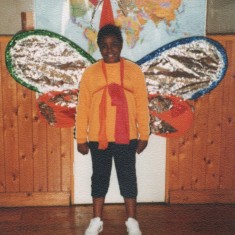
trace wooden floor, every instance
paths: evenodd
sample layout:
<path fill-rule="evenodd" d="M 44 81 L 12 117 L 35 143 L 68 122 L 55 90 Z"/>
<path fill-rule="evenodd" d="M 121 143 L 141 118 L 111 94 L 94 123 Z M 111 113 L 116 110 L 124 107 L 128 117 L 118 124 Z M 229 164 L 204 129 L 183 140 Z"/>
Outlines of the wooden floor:
<path fill-rule="evenodd" d="M 141 204 L 138 208 L 138 217 L 143 235 L 184 235 L 204 234 L 215 235 L 219 234 L 226 235 L 231 235 L 235 234 L 235 205 L 171 205 Z M 74 206 L 70 207 L 36 207 L 14 208 L 0 208 L 0 235 L 29 235 L 34 234 L 39 235 L 83 235 L 86 227 L 92 215 L 92 210 L 91 206 Z M 101 235 L 126 235 L 126 229 L 124 224 L 125 220 L 125 214 L 124 205 L 106 205 L 104 212 L 104 229 Z"/>

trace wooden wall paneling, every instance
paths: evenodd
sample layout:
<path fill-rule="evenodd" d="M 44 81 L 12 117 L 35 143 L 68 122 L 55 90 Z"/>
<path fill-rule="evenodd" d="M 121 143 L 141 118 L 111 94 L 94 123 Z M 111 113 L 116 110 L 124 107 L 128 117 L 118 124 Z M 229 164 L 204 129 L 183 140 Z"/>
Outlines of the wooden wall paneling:
<path fill-rule="evenodd" d="M 33 161 L 33 153 L 32 149 L 33 145 L 33 132 L 32 127 L 33 129 L 32 120 L 32 91 L 27 88 L 17 83 L 18 99 L 18 119 L 19 141 L 19 151 L 20 173 L 20 192 L 32 192 L 34 189 L 34 182 Z"/>
<path fill-rule="evenodd" d="M 3 92 L 3 100 L 4 98 L 3 108 L 4 116 L 3 114 L 4 128 L 4 143 L 5 155 L 6 177 L 6 192 L 19 192 L 19 163 L 18 152 L 19 148 L 18 139 L 18 121 L 17 123 L 18 115 L 18 108 L 17 95 L 16 82 L 12 78 L 5 67 L 2 67 L 2 74 L 3 78 L 2 85 L 4 87 Z M 5 48 L 8 42 L 2 42 L 1 45 L 2 50 L 1 50 L 4 55 Z M 5 65 L 5 58 L 2 54 L 2 60 Z"/>
<path fill-rule="evenodd" d="M 206 170 L 206 189 L 214 189 L 219 188 L 219 173 L 221 149 L 221 139 L 222 119 L 223 89 L 223 85 L 221 82 L 209 95 L 209 102 L 208 119 L 207 147 Z"/>
<path fill-rule="evenodd" d="M 61 180 L 62 186 L 61 190 L 64 191 L 70 191 L 71 189 L 71 178 L 69 177 L 73 177 L 71 174 L 71 169 L 72 169 L 71 165 L 72 163 L 71 159 L 73 159 L 73 155 L 72 142 L 71 138 L 73 135 L 73 128 L 65 128 L 61 129 L 61 172 Z"/>
<path fill-rule="evenodd" d="M 6 207 L 10 207 L 31 206 L 69 206 L 70 198 L 70 193 L 68 192 L 55 192 L 57 193 L 52 192 L 48 192 L 42 193 L 38 192 L 32 193 L 23 193 L 19 192 L 17 193 L 9 193 L 0 195 L 0 206 Z"/>
<path fill-rule="evenodd" d="M 0 40 L 0 101 L 0 144 L 3 146 L 0 150 L 0 206 L 8 207 L 25 206 L 40 206 L 63 205 L 69 205 L 71 201 L 71 183 L 73 152 L 73 134 L 72 129 L 65 129 L 55 128 L 51 126 L 39 119 L 36 105 L 37 93 L 30 90 L 20 85 L 11 77 L 6 68 L 5 63 L 5 48 L 11 37 L 1 37 Z"/>
<path fill-rule="evenodd" d="M 230 190 L 232 189 L 227 190 L 209 189 L 204 189 L 202 190 L 176 190 L 171 192 L 170 195 L 170 203 L 175 204 L 193 204 L 218 203 L 234 203 L 235 194 L 235 190 Z"/>
<path fill-rule="evenodd" d="M 36 93 L 33 93 L 32 97 L 32 101 L 33 127 L 33 150 L 34 168 L 33 166 L 34 172 L 34 191 L 37 192 L 47 192 L 48 188 L 48 174 L 47 165 L 48 167 L 47 158 L 47 124 L 39 119 L 37 107 L 36 109 L 37 102 L 36 104 Z"/>
<path fill-rule="evenodd" d="M 229 63 L 228 71 L 227 72 L 226 79 L 224 79 L 224 96 L 223 115 L 222 138 L 222 151 L 220 159 L 221 164 L 220 165 L 220 189 L 227 189 L 231 188 L 235 189 L 235 157 L 234 159 L 235 151 L 235 140 L 234 136 L 235 130 L 235 111 L 234 107 L 235 101 L 235 97 L 234 93 L 235 89 L 235 43 L 230 40 L 222 42 L 227 51 Z"/>
<path fill-rule="evenodd" d="M 22 30 L 24 31 L 33 30 L 34 28 L 34 19 L 33 12 L 31 11 L 27 11 L 29 12 L 21 12 L 21 20 Z"/>
<path fill-rule="evenodd" d="M 76 151 L 77 150 L 77 146 L 76 145 L 76 150 L 75 149 L 75 141 L 74 137 L 75 139 L 74 133 L 75 135 L 75 130 L 73 127 L 72 132 L 70 138 L 71 143 L 70 147 L 71 146 L 70 150 L 72 155 L 71 154 L 70 165 L 70 183 L 71 191 L 70 189 L 71 194 L 70 201 L 72 205 L 74 205 L 75 199 L 75 195 L 74 190 L 75 192 L 74 185 L 74 153 L 75 155 L 74 151 Z"/>
<path fill-rule="evenodd" d="M 3 93 L 2 95 L 3 90 L 2 81 L 3 79 L 2 74 L 2 70 L 5 65 L 4 65 L 2 57 L 4 56 L 3 49 L 1 45 L 0 48 L 0 147 L 1 145 L 0 150 L 0 193 L 3 192 L 5 192 L 5 157 L 4 146 L 3 129 Z"/>
<path fill-rule="evenodd" d="M 193 153 L 192 174 L 192 189 L 196 190 L 197 189 L 201 189 L 205 188 L 206 182 L 206 167 L 205 162 L 207 154 L 207 145 L 204 143 L 207 143 L 208 121 L 207 123 L 208 109 L 209 95 L 204 95 L 206 96 L 202 97 L 195 101 L 194 106 L 195 111 L 194 114 L 193 138 L 193 150 L 192 148 Z"/>
<path fill-rule="evenodd" d="M 192 146 L 193 159 L 192 160 L 192 173 L 188 170 L 189 162 L 184 162 L 186 168 L 181 167 L 181 159 L 185 159 L 188 149 L 182 146 L 188 134 L 182 137 L 182 140 L 178 141 L 170 139 L 167 140 L 167 182 L 169 189 L 169 202 L 174 203 L 235 203 L 235 139 L 235 108 L 234 110 L 235 97 L 235 35 L 223 35 L 221 36 L 210 36 L 215 40 L 219 41 L 225 48 L 228 55 L 229 65 L 226 75 L 219 85 L 211 92 L 195 101 L 195 107 Z M 177 147 L 179 152 L 178 171 L 179 178 L 180 183 L 172 177 L 171 173 L 176 170 L 175 162 L 172 159 L 172 153 Z M 192 180 L 192 188 L 183 188 L 181 182 L 189 182 L 190 177 Z"/>
<path fill-rule="evenodd" d="M 181 137 L 179 143 L 179 188 L 183 190 L 191 189 L 192 185 L 192 155 L 193 157 L 192 150 L 192 129 L 191 129 L 183 136 L 185 137 Z M 183 175 L 182 173 L 183 171 Z"/>
<path fill-rule="evenodd" d="M 232 85 L 231 83 L 230 96 L 230 105 L 231 109 L 230 110 L 229 117 L 228 121 L 231 123 L 230 128 L 229 136 L 230 138 L 230 146 L 226 149 L 229 150 L 225 153 L 232 157 L 231 162 L 233 159 L 233 187 L 232 187 L 235 191 L 235 159 L 234 155 L 235 151 L 235 141 L 234 137 L 235 129 L 235 118 L 234 120 L 235 115 L 235 111 L 234 106 L 235 98 L 234 94 L 233 96 L 231 95 L 235 93 L 234 92 L 235 88 L 235 43 L 233 44 L 232 55 L 232 61 L 231 65 L 232 71 L 232 75 L 230 78 Z M 232 123 L 230 120 L 233 120 Z M 235 38 L 234 36 L 234 40 L 235 42 Z M 231 118 L 232 116 L 232 119 Z"/>
<path fill-rule="evenodd" d="M 178 140 L 179 142 L 178 138 L 170 138 L 172 139 L 167 139 L 166 148 L 166 153 L 167 157 L 166 166 L 167 171 L 166 172 L 166 188 L 165 197 L 166 202 L 169 202 L 169 193 L 171 190 L 175 190 L 179 188 L 179 164 L 178 153 L 179 151 Z"/>
<path fill-rule="evenodd" d="M 47 141 L 48 167 L 48 192 L 56 192 L 61 191 L 61 147 L 60 149 L 61 143 L 61 130 L 60 128 L 56 128 L 48 125 L 47 130 L 47 135 L 48 143 Z"/>

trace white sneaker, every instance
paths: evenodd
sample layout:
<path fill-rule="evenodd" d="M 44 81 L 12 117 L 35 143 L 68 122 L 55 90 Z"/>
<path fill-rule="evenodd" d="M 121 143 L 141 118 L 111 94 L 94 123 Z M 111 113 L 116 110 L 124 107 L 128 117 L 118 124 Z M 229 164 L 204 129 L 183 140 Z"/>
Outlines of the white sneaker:
<path fill-rule="evenodd" d="M 103 229 L 103 221 L 101 221 L 100 217 L 96 217 L 96 218 L 91 219 L 90 223 L 88 227 L 85 232 L 85 235 L 98 235 Z"/>
<path fill-rule="evenodd" d="M 126 220 L 127 231 L 129 235 L 142 235 L 142 232 L 140 230 L 138 221 L 133 218 L 128 218 L 127 222 Z"/>

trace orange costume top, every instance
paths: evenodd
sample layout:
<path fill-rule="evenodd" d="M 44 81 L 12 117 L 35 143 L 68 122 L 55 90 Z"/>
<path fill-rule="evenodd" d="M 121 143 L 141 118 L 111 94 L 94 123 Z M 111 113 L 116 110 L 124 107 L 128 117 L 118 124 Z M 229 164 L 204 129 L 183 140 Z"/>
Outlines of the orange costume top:
<path fill-rule="evenodd" d="M 122 112 L 126 102 L 127 106 L 126 109 L 128 124 L 127 128 L 129 140 L 134 139 L 148 140 L 149 136 L 149 117 L 147 91 L 144 76 L 139 66 L 132 62 L 127 60 L 121 60 L 121 62 L 113 63 L 104 63 L 102 59 L 86 69 L 81 80 L 79 90 L 79 99 L 77 109 L 76 127 L 77 143 L 84 143 L 88 141 L 99 141 L 102 127 L 104 126 L 105 137 L 108 142 L 117 142 L 118 135 L 120 130 L 120 125 L 117 124 L 117 117 L 121 121 L 116 112 Z M 121 97 L 121 105 L 115 105 L 115 99 L 119 99 Z M 124 111 L 124 116 L 121 116 L 121 119 L 126 117 Z M 121 92 L 125 97 L 124 101 Z M 120 90 L 116 89 L 120 87 L 122 88 Z"/>

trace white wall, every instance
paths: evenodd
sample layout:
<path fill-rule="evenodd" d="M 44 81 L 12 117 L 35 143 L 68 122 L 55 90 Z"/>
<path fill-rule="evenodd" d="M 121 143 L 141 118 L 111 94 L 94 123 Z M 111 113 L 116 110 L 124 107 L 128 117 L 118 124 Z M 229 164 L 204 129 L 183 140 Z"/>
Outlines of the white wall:
<path fill-rule="evenodd" d="M 234 34 L 235 32 L 235 0 L 207 0 L 207 33 L 212 34 L 220 34 L 227 33 Z"/>
<path fill-rule="evenodd" d="M 22 26 L 21 25 L 21 12 L 32 11 L 33 11 L 33 0 L 16 0 L 18 1 L 12 0 L 0 0 L 0 35 L 13 35 L 16 33 L 21 30 Z"/>
<path fill-rule="evenodd" d="M 166 166 L 165 162 L 166 156 L 166 139 L 164 138 L 152 135 L 150 137 L 149 143 L 145 151 L 141 154 L 137 156 L 137 166 L 138 192 L 138 202 L 165 202 L 165 170 Z M 75 190 L 74 197 L 74 204 L 88 204 L 92 202 L 90 194 L 91 176 L 92 172 L 91 165 L 91 159 L 89 154 L 84 156 L 78 153 L 76 149 L 76 142 L 75 145 L 74 176 L 74 186 Z M 112 172 L 109 192 L 106 198 L 106 203 L 119 203 L 123 202 L 123 198 L 120 196 L 116 174 L 115 167 L 113 167 Z"/>

